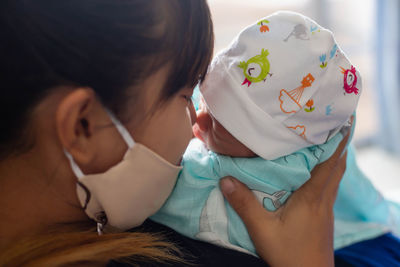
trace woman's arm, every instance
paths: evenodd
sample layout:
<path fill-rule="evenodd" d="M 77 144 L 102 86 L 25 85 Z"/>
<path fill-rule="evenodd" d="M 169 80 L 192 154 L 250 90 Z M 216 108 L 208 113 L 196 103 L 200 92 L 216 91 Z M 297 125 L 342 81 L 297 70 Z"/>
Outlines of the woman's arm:
<path fill-rule="evenodd" d="M 346 155 L 343 151 L 349 138 L 348 133 L 340 144 L 336 151 L 330 159 L 314 168 L 308 181 L 290 197 L 285 205 L 276 212 L 266 211 L 247 187 L 236 179 L 228 177 L 221 180 L 220 186 L 225 197 L 242 219 L 246 226 L 259 255 L 262 258 L 272 266 L 334 266 L 333 231 L 333 224 L 334 220 L 333 207 L 336 198 L 338 186 L 346 168 Z"/>

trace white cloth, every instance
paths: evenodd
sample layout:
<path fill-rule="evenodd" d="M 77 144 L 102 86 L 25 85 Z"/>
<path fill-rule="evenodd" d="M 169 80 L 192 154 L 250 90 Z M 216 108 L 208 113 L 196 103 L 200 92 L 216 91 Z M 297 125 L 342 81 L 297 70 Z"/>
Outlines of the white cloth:
<path fill-rule="evenodd" d="M 292 12 L 284 11 L 275 13 L 245 28 L 234 40 L 229 47 L 218 54 L 214 59 L 205 80 L 201 85 L 200 90 L 211 113 L 231 134 L 259 156 L 269 160 L 290 154 L 302 148 L 316 144 L 322 144 L 335 134 L 347 121 L 356 108 L 361 90 L 361 77 L 337 44 L 332 33 L 305 16 Z"/>

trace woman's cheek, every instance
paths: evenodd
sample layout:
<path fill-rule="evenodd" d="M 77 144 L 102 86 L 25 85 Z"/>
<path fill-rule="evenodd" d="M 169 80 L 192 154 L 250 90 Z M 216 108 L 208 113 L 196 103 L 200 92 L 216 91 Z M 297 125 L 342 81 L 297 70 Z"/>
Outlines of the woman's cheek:
<path fill-rule="evenodd" d="M 175 113 L 175 118 L 174 123 L 170 124 L 171 134 L 172 135 L 169 142 L 170 153 L 173 153 L 172 157 L 174 160 L 173 164 L 179 164 L 184 153 L 189 143 L 193 136 L 192 129 L 190 110 L 184 107 L 177 113 Z"/>

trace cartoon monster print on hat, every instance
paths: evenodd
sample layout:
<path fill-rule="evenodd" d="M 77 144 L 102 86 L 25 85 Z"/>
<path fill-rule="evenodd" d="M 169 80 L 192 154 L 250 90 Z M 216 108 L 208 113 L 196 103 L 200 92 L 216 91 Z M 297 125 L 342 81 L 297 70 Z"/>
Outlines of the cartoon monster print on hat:
<path fill-rule="evenodd" d="M 359 90 L 356 86 L 357 85 L 357 81 L 356 70 L 353 65 L 350 69 L 344 69 L 343 67 L 339 67 L 341 68 L 341 71 L 344 75 L 344 85 L 343 87 L 346 93 L 350 94 L 353 93 L 356 95 L 358 94 Z"/>
<path fill-rule="evenodd" d="M 243 69 L 243 73 L 245 77 L 244 81 L 243 81 L 242 85 L 247 84 L 248 88 L 251 84 L 252 83 L 256 83 L 262 81 L 266 82 L 266 78 L 268 75 L 272 77 L 272 73 L 269 73 L 270 67 L 270 63 L 267 57 L 269 53 L 267 49 L 262 49 L 260 55 L 255 56 L 251 58 L 246 62 L 245 61 L 241 61 L 238 65 L 238 67 Z"/>

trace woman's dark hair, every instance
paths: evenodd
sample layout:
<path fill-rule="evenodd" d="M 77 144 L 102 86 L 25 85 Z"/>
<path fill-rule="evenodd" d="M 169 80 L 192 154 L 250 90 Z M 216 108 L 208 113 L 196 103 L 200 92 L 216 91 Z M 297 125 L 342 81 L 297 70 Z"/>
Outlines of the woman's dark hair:
<path fill-rule="evenodd" d="M 24 0 L 3 0 L 0 4 L 0 27 L 2 35 L 0 43 L 0 79 L 1 95 L 0 100 L 1 120 L 0 143 L 0 159 L 14 153 L 22 152 L 29 148 L 27 133 L 32 110 L 56 86 L 89 87 L 93 89 L 103 104 L 112 110 L 118 115 L 125 106 L 127 99 L 137 95 L 127 95 L 127 87 L 133 87 L 136 94 L 140 94 L 141 89 L 134 86 L 167 63 L 172 66 L 160 100 L 166 100 L 184 86 L 193 86 L 203 79 L 212 55 L 213 41 L 213 32 L 210 13 L 206 2 L 201 0 Z"/>

